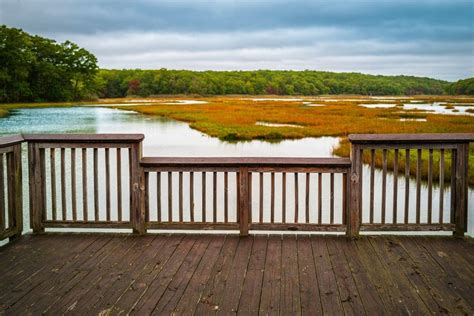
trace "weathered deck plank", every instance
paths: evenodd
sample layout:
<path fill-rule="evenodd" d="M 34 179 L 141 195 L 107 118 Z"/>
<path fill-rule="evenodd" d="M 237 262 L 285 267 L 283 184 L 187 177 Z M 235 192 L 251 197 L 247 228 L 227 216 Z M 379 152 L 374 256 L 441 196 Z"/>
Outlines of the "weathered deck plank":
<path fill-rule="evenodd" d="M 363 237 L 354 241 L 343 237 L 291 235 L 259 235 L 242 238 L 232 235 L 148 235 L 144 236 L 89 234 L 48 234 L 25 237 L 0 249 L 0 314 L 62 314 L 66 313 L 95 315 L 138 314 L 171 314 L 182 315 L 218 313 L 262 314 L 409 314 L 443 313 L 474 314 L 474 258 L 470 252 L 474 246 L 471 240 L 442 237 L 389 236 Z"/>

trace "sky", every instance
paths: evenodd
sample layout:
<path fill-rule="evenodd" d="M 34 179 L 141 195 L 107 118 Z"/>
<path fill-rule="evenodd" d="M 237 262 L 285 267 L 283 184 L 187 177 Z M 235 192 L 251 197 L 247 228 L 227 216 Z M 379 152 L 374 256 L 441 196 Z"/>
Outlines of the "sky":
<path fill-rule="evenodd" d="M 343 0 L 296 0 L 290 1 L 264 0 L 160 0 L 0 0 L 0 24 L 20 28 L 30 33 L 55 39 L 60 42 L 71 40 L 96 55 L 102 68 L 132 68 L 155 69 L 160 68 L 202 70 L 303 69 L 392 75 L 402 74 L 438 78 L 452 81 L 474 76 L 474 0 L 373 0 L 369 1 Z"/>

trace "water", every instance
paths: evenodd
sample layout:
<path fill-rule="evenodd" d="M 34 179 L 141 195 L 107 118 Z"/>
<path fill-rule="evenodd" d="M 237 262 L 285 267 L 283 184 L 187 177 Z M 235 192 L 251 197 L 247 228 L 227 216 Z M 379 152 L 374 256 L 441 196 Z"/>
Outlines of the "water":
<path fill-rule="evenodd" d="M 340 139 L 333 137 L 309 138 L 298 140 L 287 140 L 276 143 L 253 141 L 233 143 L 223 142 L 190 128 L 188 124 L 172 120 L 147 116 L 130 111 L 95 107 L 72 107 L 68 108 L 42 108 L 13 110 L 11 115 L 0 120 L 0 134 L 37 133 L 145 133 L 144 148 L 144 156 L 172 156 L 241 157 L 332 157 L 332 147 L 336 147 Z M 377 171 L 375 177 L 376 189 L 375 220 L 380 221 L 380 202 L 381 172 Z M 288 175 L 287 213 L 290 218 L 294 212 L 294 194 L 290 191 L 294 182 L 292 175 Z M 474 235 L 474 191 L 469 189 L 469 221 L 468 228 L 469 234 Z M 303 173 L 299 178 L 300 195 L 298 199 L 300 206 L 300 219 L 304 212 L 305 198 L 304 194 L 305 178 Z M 264 219 L 269 217 L 269 175 L 265 175 L 264 206 Z M 369 168 L 364 167 L 364 209 L 368 209 L 368 190 Z M 389 172 L 387 179 L 387 210 L 391 215 L 392 176 Z M 399 215 L 402 214 L 404 181 L 400 178 L 398 195 Z M 433 209 L 436 217 L 438 204 L 439 188 L 435 187 L 433 191 Z M 281 221 L 281 199 L 277 198 L 275 202 L 276 219 Z M 411 201 L 410 209 L 414 209 L 415 183 L 412 179 L 410 186 Z M 281 175 L 276 174 L 276 197 L 281 196 Z M 422 186 L 422 209 L 426 209 L 427 201 L 427 187 Z M 336 174 L 335 185 L 335 195 L 340 197 L 341 191 L 340 180 Z M 257 194 L 259 177 L 253 177 L 253 195 Z M 151 196 L 151 213 L 156 207 L 156 194 Z M 315 196 L 311 196 L 309 209 L 316 210 Z M 449 189 L 445 190 L 445 208 L 449 207 Z M 315 176 L 311 174 L 310 183 L 313 191 L 317 182 Z M 254 217 L 258 208 L 258 199 L 253 199 Z M 329 188 L 329 179 L 323 178 L 323 189 Z M 200 194 L 196 193 L 196 211 L 200 206 Z M 339 211 L 342 207 L 336 198 L 335 210 Z M 26 198 L 28 193 L 25 187 L 25 208 L 29 207 Z M 27 169 L 25 152 L 24 159 L 25 179 Z M 222 175 L 218 176 L 218 184 L 223 182 Z M 25 216 L 25 226 L 28 226 L 29 219 Z M 310 217 L 311 221 L 315 220 L 312 210 Z M 231 203 L 235 202 L 235 197 L 230 196 Z M 336 223 L 342 219 L 336 214 Z M 126 182 L 124 180 L 124 190 L 128 190 Z M 115 183 L 112 172 L 111 183 Z M 426 218 L 426 214 L 422 214 L 422 221 Z M 154 175 L 151 175 L 152 183 L 156 183 L 153 179 Z M 327 206 L 327 198 L 322 205 Z M 235 208 L 230 210 L 235 216 Z M 186 187 L 187 179 L 185 175 L 184 182 Z M 155 192 L 153 184 L 150 191 Z M 209 175 L 207 181 L 213 181 Z M 200 179 L 196 178 L 196 183 L 200 183 Z M 388 214 L 387 221 L 392 220 Z M 367 220 L 366 213 L 363 220 Z M 177 178 L 173 182 L 177 184 Z M 81 205 L 77 206 L 81 211 Z"/>
<path fill-rule="evenodd" d="M 474 106 L 470 104 L 454 104 L 452 107 L 446 108 L 448 103 L 444 102 L 422 103 L 418 102 L 404 103 L 402 108 L 401 106 L 399 110 L 418 110 L 423 113 L 432 114 L 457 115 L 474 115 L 474 113 L 467 112 L 467 110 L 474 110 Z M 358 104 L 360 106 L 368 108 L 392 108 L 398 105 L 394 103 L 373 103 L 371 104 Z"/>
<path fill-rule="evenodd" d="M 406 103 L 402 106 L 404 110 L 417 110 L 424 111 L 427 113 L 439 114 L 450 115 L 467 115 L 472 116 L 474 113 L 465 112 L 468 110 L 474 110 L 474 106 L 470 105 L 453 105 L 452 108 L 446 108 L 448 103 L 444 102 L 435 102 L 431 103 Z"/>

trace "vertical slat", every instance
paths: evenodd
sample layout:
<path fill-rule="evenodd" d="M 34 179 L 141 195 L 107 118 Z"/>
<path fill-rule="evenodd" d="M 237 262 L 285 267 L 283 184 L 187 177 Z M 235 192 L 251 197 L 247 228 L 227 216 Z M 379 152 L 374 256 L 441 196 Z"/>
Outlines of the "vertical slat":
<path fill-rule="evenodd" d="M 109 148 L 105 148 L 105 159 L 106 185 L 106 220 L 109 221 L 111 220 L 111 203 L 110 176 L 110 152 Z"/>
<path fill-rule="evenodd" d="M 6 226 L 5 219 L 5 187 L 4 166 L 4 154 L 0 152 L 0 232 L 4 231 Z"/>
<path fill-rule="evenodd" d="M 298 198 L 299 194 L 298 189 L 298 173 L 294 173 L 295 191 L 294 190 L 295 196 L 295 204 L 294 219 L 294 223 L 298 223 L 299 211 L 299 203 Z"/>
<path fill-rule="evenodd" d="M 252 174 L 250 171 L 248 174 L 248 209 L 249 207 L 248 220 L 249 224 L 253 223 L 252 222 Z"/>
<path fill-rule="evenodd" d="M 75 148 L 72 148 L 70 153 L 71 155 L 70 159 L 71 161 L 71 190 L 72 198 L 71 196 L 72 202 L 72 215 L 73 221 L 77 221 L 77 210 L 76 189 L 76 152 Z"/>
<path fill-rule="evenodd" d="M 239 201 L 240 199 L 238 212 L 240 213 L 240 222 L 239 220 L 240 226 L 240 236 L 247 236 L 248 232 L 249 224 L 248 225 L 249 217 L 249 211 L 250 209 L 248 204 L 249 200 L 248 196 L 249 194 L 249 180 L 248 176 L 249 172 L 247 167 L 240 167 L 239 172 Z"/>
<path fill-rule="evenodd" d="M 428 223 L 431 224 L 432 222 L 432 193 L 433 163 L 433 149 L 429 149 L 429 153 L 428 170 Z"/>
<path fill-rule="evenodd" d="M 308 223 L 309 223 L 309 201 L 310 183 L 310 173 L 306 173 L 306 179 L 305 198 L 305 222 Z"/>
<path fill-rule="evenodd" d="M 450 189 L 451 194 L 450 199 L 451 203 L 450 208 L 450 223 L 455 223 L 456 207 L 456 177 L 455 179 L 456 172 L 457 150 L 452 148 L 451 153 L 451 191 Z"/>
<path fill-rule="evenodd" d="M 149 205 L 149 198 L 150 194 L 149 192 L 150 188 L 149 183 L 149 172 L 146 172 L 145 175 L 145 220 L 148 224 L 149 220 L 149 216 L 150 212 Z"/>
<path fill-rule="evenodd" d="M 439 173 L 439 185 L 440 189 L 439 206 L 439 223 L 443 223 L 444 221 L 444 179 L 445 159 L 445 152 L 444 148 L 440 150 L 440 154 Z"/>
<path fill-rule="evenodd" d="M 350 237 L 357 237 L 359 233 L 360 226 L 362 214 L 361 215 L 362 203 L 362 150 L 358 144 L 351 144 L 351 156 L 350 154 L 351 162 L 351 177 L 350 197 L 351 195 L 350 204 L 350 216 L 349 220 L 350 224 L 347 229 L 347 235 Z"/>
<path fill-rule="evenodd" d="M 330 175 L 330 224 L 334 224 L 334 173 L 331 172 Z"/>
<path fill-rule="evenodd" d="M 22 220 L 23 210 L 18 208 L 22 207 L 21 166 L 21 145 L 15 145 L 11 147 L 12 151 L 6 154 L 6 168 L 7 174 L 6 185 L 8 197 L 8 223 L 9 233 L 14 235 L 9 236 L 10 241 L 21 235 L 22 229 Z M 3 196 L 0 202 L 3 206 L 0 206 L 0 213 L 2 213 L 3 220 L 0 220 L 0 235 L 5 226 L 5 201 L 4 192 L 5 190 L 4 165 L 1 169 L 0 189 Z M 4 155 L 0 156 L 1 163 L 3 166 L 4 159 Z"/>
<path fill-rule="evenodd" d="M 228 184 L 228 172 L 224 172 L 224 222 L 227 223 L 228 223 Z"/>
<path fill-rule="evenodd" d="M 318 217 L 318 224 L 322 224 L 322 173 L 318 173 L 318 199 L 317 203 Z"/>
<path fill-rule="evenodd" d="M 263 174 L 264 173 L 260 172 L 259 177 L 259 223 L 262 223 L 263 221 L 263 189 L 264 181 Z"/>
<path fill-rule="evenodd" d="M 285 223 L 286 223 L 286 174 L 284 171 L 282 174 L 282 222 Z"/>
<path fill-rule="evenodd" d="M 213 210 L 213 222 L 216 223 L 217 221 L 217 173 L 215 172 L 213 172 Z"/>
<path fill-rule="evenodd" d="M 55 148 L 50 148 L 50 163 L 51 183 L 51 191 L 52 211 L 52 218 L 54 221 L 57 220 L 57 214 L 56 193 L 56 173 L 55 152 Z"/>
<path fill-rule="evenodd" d="M 8 226 L 10 230 L 15 230 L 15 205 L 14 176 L 14 171 L 15 173 L 14 167 L 13 152 L 6 153 L 6 159 L 7 181 L 7 185 L 8 207 Z"/>
<path fill-rule="evenodd" d="M 236 176 L 236 191 L 237 191 L 236 212 L 237 222 L 240 223 L 240 218 L 241 214 L 240 209 L 241 202 L 240 189 L 240 181 L 241 177 L 239 173 L 237 173 Z"/>
<path fill-rule="evenodd" d="M 117 182 L 117 205 L 118 221 L 122 221 L 122 171 L 121 152 L 121 148 L 117 148 L 116 151 Z"/>
<path fill-rule="evenodd" d="M 404 223 L 408 225 L 409 219 L 409 200 L 410 184 L 409 179 L 410 181 L 410 149 L 406 149 L 405 152 L 405 190 L 404 211 Z"/>
<path fill-rule="evenodd" d="M 183 222 L 183 173 L 181 172 L 179 172 L 179 222 Z"/>
<path fill-rule="evenodd" d="M 173 193 L 172 180 L 173 176 L 172 172 L 168 172 L 168 220 L 169 222 L 173 222 L 173 218 L 172 216 L 173 210 L 172 191 Z"/>
<path fill-rule="evenodd" d="M 93 173 L 94 193 L 94 218 L 95 222 L 100 220 L 99 215 L 99 195 L 98 174 L 98 148 L 94 148 L 93 153 Z"/>
<path fill-rule="evenodd" d="M 416 176 L 416 223 L 419 224 L 420 222 L 421 208 L 420 210 L 421 200 L 421 172 L 422 164 L 421 153 L 421 149 L 417 149 L 417 155 Z"/>
<path fill-rule="evenodd" d="M 191 171 L 190 174 L 190 219 L 191 223 L 194 223 L 194 172 Z M 227 190 L 227 187 L 224 189 Z M 227 202 L 226 203 L 227 205 Z"/>
<path fill-rule="evenodd" d="M 162 222 L 162 208 L 161 201 L 162 197 L 161 190 L 161 172 L 158 171 L 157 174 L 157 220 L 158 222 Z"/>
<path fill-rule="evenodd" d="M 374 185 L 375 165 L 375 149 L 371 149 L 371 153 L 370 172 L 370 224 L 374 223 Z"/>
<path fill-rule="evenodd" d="M 395 148 L 394 155 L 393 176 L 393 223 L 397 223 L 398 212 L 397 207 L 398 209 L 398 162 L 399 150 Z"/>
<path fill-rule="evenodd" d="M 275 213 L 275 174 L 273 171 L 271 174 L 271 223 L 274 223 Z"/>
<path fill-rule="evenodd" d="M 29 205 L 29 218 L 30 228 L 33 228 L 34 224 L 34 220 L 35 206 L 36 208 L 34 197 L 35 199 L 36 192 L 36 188 L 34 184 L 35 178 L 34 179 L 35 166 L 34 161 L 35 157 L 34 155 L 35 147 L 33 143 L 29 143 L 27 144 L 28 150 L 28 183 Z"/>
<path fill-rule="evenodd" d="M 206 172 L 202 172 L 202 210 L 202 222 L 206 222 Z"/>
<path fill-rule="evenodd" d="M 145 190 L 145 173 L 140 164 L 142 156 L 142 145 L 141 141 L 136 143 L 132 143 L 130 148 L 131 156 L 130 162 L 131 188 L 130 196 L 131 196 L 130 216 L 133 232 L 141 235 L 146 233 L 145 206 L 146 193 Z"/>
<path fill-rule="evenodd" d="M 129 202 L 130 208 L 132 205 L 133 185 L 133 176 L 132 178 L 133 172 L 133 162 L 132 160 L 134 155 L 132 153 L 132 148 L 129 148 L 128 151 L 128 157 L 129 163 L 128 161 L 129 167 L 129 190 L 130 194 L 129 195 Z M 130 213 L 130 219 L 132 222 L 133 215 L 134 214 Z"/>
<path fill-rule="evenodd" d="M 23 181 L 22 174 L 22 151 L 21 144 L 13 145 L 12 159 L 11 163 L 14 177 L 9 185 L 13 187 L 12 188 L 14 195 L 14 222 L 15 236 L 10 237 L 10 241 L 11 240 L 21 235 L 23 230 L 23 190 L 22 185 Z"/>
<path fill-rule="evenodd" d="M 464 234 L 467 230 L 467 221 L 468 177 L 469 143 L 457 144 L 457 146 L 456 169 L 455 177 L 456 181 L 456 198 L 455 231 L 455 235 L 459 237 L 464 236 Z"/>
<path fill-rule="evenodd" d="M 342 224 L 347 224 L 347 199 L 347 194 L 348 190 L 347 189 L 348 185 L 347 180 L 347 173 L 343 173 L 342 178 Z"/>
<path fill-rule="evenodd" d="M 382 204 L 381 208 L 382 214 L 382 224 L 385 224 L 386 214 L 386 193 L 387 187 L 386 189 L 387 169 L 387 151 L 388 150 L 384 149 L 382 155 L 382 163 L 383 167 L 382 176 Z"/>
<path fill-rule="evenodd" d="M 82 152 L 82 185 L 83 205 L 83 217 L 84 221 L 88 221 L 88 200 L 87 179 L 87 149 L 83 147 Z"/>
<path fill-rule="evenodd" d="M 41 206 L 42 208 L 40 220 L 41 220 L 41 226 L 43 226 L 43 223 L 46 219 L 46 210 L 47 212 L 46 205 L 46 168 L 45 151 L 44 147 L 39 149 L 40 155 L 40 177 L 41 181 L 40 194 Z"/>
<path fill-rule="evenodd" d="M 28 150 L 29 178 L 29 182 L 30 212 L 30 224 L 32 229 L 34 233 L 39 233 L 44 232 L 44 228 L 42 220 L 42 215 L 44 211 L 42 200 L 43 188 L 42 171 L 41 162 L 42 162 L 39 145 L 36 143 L 28 143 Z"/>
<path fill-rule="evenodd" d="M 62 215 L 62 219 L 64 222 L 67 218 L 66 205 L 66 178 L 65 157 L 65 148 L 61 148 L 61 158 L 60 162 L 61 176 L 61 199 Z"/>

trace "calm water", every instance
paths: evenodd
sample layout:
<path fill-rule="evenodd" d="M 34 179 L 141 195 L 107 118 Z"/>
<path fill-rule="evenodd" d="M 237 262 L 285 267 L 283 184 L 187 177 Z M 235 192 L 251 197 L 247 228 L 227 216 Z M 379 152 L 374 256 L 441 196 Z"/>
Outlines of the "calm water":
<path fill-rule="evenodd" d="M 338 145 L 339 139 L 334 137 L 308 138 L 300 140 L 290 140 L 274 143 L 256 141 L 233 143 L 226 143 L 191 129 L 187 124 L 171 120 L 146 116 L 129 111 L 91 107 L 74 107 L 66 108 L 22 109 L 13 111 L 11 115 L 0 120 L 0 134 L 33 133 L 145 133 L 144 156 L 248 156 L 315 157 L 332 157 L 332 147 Z M 474 235 L 474 190 L 469 190 L 469 234 Z M 291 191 L 295 178 L 288 174 L 288 217 L 293 215 L 294 195 Z M 387 178 L 388 189 L 387 196 L 387 212 L 391 214 L 393 177 L 389 174 Z M 304 174 L 298 178 L 300 190 L 300 214 L 303 215 L 305 179 Z M 402 217 L 404 180 L 400 177 L 398 196 L 399 213 Z M 264 191 L 264 217 L 269 218 L 269 186 L 267 184 Z M 434 218 L 437 218 L 439 191 L 435 186 L 433 193 L 433 204 Z M 377 172 L 375 176 L 376 197 L 380 200 L 381 172 Z M 368 197 L 368 168 L 364 167 L 364 197 Z M 277 221 L 281 220 L 281 199 L 276 199 L 275 209 Z M 415 182 L 410 183 L 411 193 L 410 207 L 414 210 Z M 276 197 L 281 195 L 281 175 L 276 175 Z M 425 209 L 427 204 L 427 190 L 423 185 L 421 209 Z M 338 198 L 341 193 L 340 187 L 341 179 L 336 176 L 335 183 L 335 194 Z M 156 208 L 156 195 L 151 195 L 150 209 L 152 214 Z M 253 193 L 257 196 L 258 177 L 253 177 Z M 341 220 L 338 211 L 342 207 L 336 198 L 336 222 Z M 380 219 L 380 204 L 375 203 L 375 219 Z M 201 194 L 196 193 L 196 211 L 199 211 Z M 258 199 L 253 199 L 254 217 L 258 211 Z M 449 205 L 449 189 L 445 189 L 445 207 Z M 309 209 L 315 209 L 316 199 L 311 197 Z M 329 178 L 323 178 L 323 189 L 328 188 Z M 154 193 L 155 175 L 151 175 L 151 189 Z M 235 214 L 235 207 L 230 207 L 231 219 Z M 310 181 L 312 186 L 316 184 L 316 178 L 311 176 Z M 364 206 L 368 210 L 368 198 L 364 198 Z M 270 184 L 269 176 L 265 176 L 264 182 Z M 230 195 L 230 203 L 235 202 L 235 196 Z M 124 208 L 128 207 L 128 199 L 124 199 Z M 221 209 L 222 199 L 218 200 L 218 209 Z M 328 205 L 328 198 L 323 201 L 323 207 Z M 212 177 L 208 176 L 208 185 L 211 185 Z M 25 190 L 25 207 L 29 206 L 26 202 L 27 190 Z M 163 208 L 166 209 L 167 198 L 163 202 Z M 124 180 L 124 190 L 128 190 L 126 182 Z M 219 175 L 218 184 L 224 180 Z M 422 221 L 428 216 L 422 213 Z M 28 218 L 25 218 L 25 226 L 28 226 Z M 199 178 L 195 178 L 195 182 L 201 183 Z M 387 215 L 387 221 L 391 221 L 391 216 Z M 25 160 L 23 170 L 27 170 Z M 188 180 L 185 175 L 184 186 Z M 111 183 L 115 183 L 113 174 Z M 112 200 L 112 209 L 116 203 Z M 81 210 L 82 205 L 78 204 L 78 209 Z M 78 199 L 83 199 L 79 192 Z M 188 205 L 185 197 L 184 206 Z M 198 193 L 200 189 L 196 183 Z M 446 212 L 446 218 L 450 215 Z M 165 177 L 162 182 L 166 183 Z M 173 182 L 177 184 L 177 179 Z"/>

